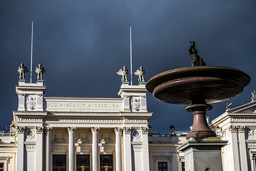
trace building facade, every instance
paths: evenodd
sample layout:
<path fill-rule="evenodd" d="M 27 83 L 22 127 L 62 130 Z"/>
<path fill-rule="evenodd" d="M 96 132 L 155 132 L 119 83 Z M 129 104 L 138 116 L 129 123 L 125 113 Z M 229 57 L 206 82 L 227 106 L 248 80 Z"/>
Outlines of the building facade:
<path fill-rule="evenodd" d="M 218 117 L 211 121 L 210 126 L 217 134 L 222 140 L 228 141 L 227 145 L 222 148 L 222 156 L 223 170 L 227 171 L 231 170 L 238 171 L 255 171 L 256 169 L 255 165 L 256 153 L 256 102 L 254 97 L 251 102 L 232 109 L 231 107 L 227 109 L 225 113 L 224 113 Z"/>
<path fill-rule="evenodd" d="M 118 93 L 121 98 L 86 98 L 64 97 L 45 97 L 44 94 L 46 90 L 43 80 L 39 79 L 36 83 L 26 83 L 25 79 L 20 79 L 16 87 L 16 91 L 18 98 L 18 107 L 16 111 L 13 111 L 13 121 L 8 136 L 1 136 L 0 149 L 0 170 L 11 171 L 76 171 L 130 171 L 169 170 L 177 170 L 182 167 L 178 161 L 179 155 L 176 150 L 179 140 L 177 136 L 169 135 L 152 134 L 148 126 L 148 121 L 152 114 L 147 109 L 147 100 L 145 83 L 141 82 L 137 85 L 131 85 L 127 82 L 123 82 Z"/>
<path fill-rule="evenodd" d="M 172 126 L 170 133 L 162 135 L 156 132 L 152 132 L 148 122 L 153 113 L 147 111 L 147 91 L 145 87 L 145 82 L 141 82 L 137 85 L 130 85 L 123 77 L 123 82 L 118 93 L 119 98 L 89 98 L 67 97 L 45 97 L 46 87 L 41 77 L 34 83 L 27 83 L 21 76 L 16 89 L 18 100 L 18 107 L 16 111 L 13 111 L 13 121 L 10 127 L 10 133 L 0 133 L 0 171 L 117 171 L 185 171 L 184 155 L 180 152 L 176 148 L 186 141 L 186 133 L 175 132 Z M 210 123 L 210 127 L 214 130 L 221 139 L 228 141 L 227 145 L 222 148 L 222 162 L 224 171 L 252 171 L 256 170 L 255 166 L 256 150 L 256 102 L 253 97 L 252 102 L 232 109 L 230 107 L 226 112 L 215 119 Z"/>

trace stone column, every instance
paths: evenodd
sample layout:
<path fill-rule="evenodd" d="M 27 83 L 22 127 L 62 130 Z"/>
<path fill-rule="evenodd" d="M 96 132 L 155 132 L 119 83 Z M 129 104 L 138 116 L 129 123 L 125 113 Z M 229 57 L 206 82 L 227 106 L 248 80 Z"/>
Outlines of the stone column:
<path fill-rule="evenodd" d="M 148 142 L 148 129 L 149 131 L 148 127 L 143 127 L 141 128 L 142 134 L 142 152 L 143 160 L 142 158 L 143 164 L 143 171 L 147 171 L 151 170 L 149 168 L 149 150 L 148 145 L 149 147 Z"/>
<path fill-rule="evenodd" d="M 239 157 L 238 146 L 237 131 L 237 127 L 233 126 L 231 126 L 229 127 L 230 135 L 230 139 L 231 153 L 234 155 L 231 155 L 231 170 L 236 171 L 240 171 Z"/>
<path fill-rule="evenodd" d="M 18 143 L 17 158 L 17 171 L 24 171 L 24 137 L 25 127 L 17 126 L 18 139 Z"/>
<path fill-rule="evenodd" d="M 113 129 L 115 130 L 116 142 L 115 147 L 116 161 L 115 159 L 116 163 L 116 171 L 122 171 L 122 162 L 121 157 L 122 159 L 121 152 L 121 133 L 122 129 L 117 127 L 118 128 Z"/>
<path fill-rule="evenodd" d="M 251 169 L 253 171 L 255 171 L 256 167 L 255 169 L 255 155 L 253 154 L 250 155 Z"/>
<path fill-rule="evenodd" d="M 41 127 L 36 127 L 36 167 L 37 171 L 43 171 L 43 129 L 45 128 Z"/>
<path fill-rule="evenodd" d="M 98 164 L 99 166 L 98 157 L 98 136 L 99 128 L 97 127 L 93 127 L 91 128 L 92 134 L 92 161 L 93 165 L 92 170 L 95 171 L 99 171 L 99 169 Z"/>
<path fill-rule="evenodd" d="M 247 154 L 247 150 L 245 136 L 245 126 L 239 126 L 238 129 L 238 134 L 240 143 L 239 144 L 240 151 L 241 167 L 241 171 L 248 171 L 248 167 Z"/>
<path fill-rule="evenodd" d="M 51 127 L 47 127 L 46 130 L 46 136 L 45 141 L 46 145 L 45 160 L 45 170 L 47 171 L 51 171 L 51 132 L 52 128 Z"/>
<path fill-rule="evenodd" d="M 132 153 L 131 148 L 131 128 L 129 127 L 124 127 L 123 132 L 123 146 L 124 150 L 123 148 L 124 154 L 124 171 L 132 171 L 132 164 L 131 151 Z"/>
<path fill-rule="evenodd" d="M 69 127 L 67 128 L 69 135 L 69 156 L 68 161 L 69 159 L 69 171 L 75 171 L 75 148 L 74 139 L 74 135 L 76 128 L 74 127 Z"/>

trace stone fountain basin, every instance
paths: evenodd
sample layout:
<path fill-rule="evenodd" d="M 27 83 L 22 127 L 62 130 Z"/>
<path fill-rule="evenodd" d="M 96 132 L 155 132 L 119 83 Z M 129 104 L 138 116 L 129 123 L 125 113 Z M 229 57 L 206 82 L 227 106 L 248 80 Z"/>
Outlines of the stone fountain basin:
<path fill-rule="evenodd" d="M 166 103 L 181 104 L 189 105 L 202 103 L 205 104 L 215 103 L 229 99 L 230 99 L 238 95 L 242 92 L 244 87 L 250 82 L 250 77 L 245 73 L 237 69 L 227 67 L 215 66 L 193 66 L 191 67 L 187 67 L 170 70 L 163 72 L 153 77 L 146 83 L 146 87 L 148 91 L 152 93 L 155 98 Z"/>

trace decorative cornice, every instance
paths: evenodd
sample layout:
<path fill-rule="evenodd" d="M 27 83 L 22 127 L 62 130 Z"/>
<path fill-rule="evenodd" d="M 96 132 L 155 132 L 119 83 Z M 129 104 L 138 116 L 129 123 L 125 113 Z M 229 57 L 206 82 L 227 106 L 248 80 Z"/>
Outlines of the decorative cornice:
<path fill-rule="evenodd" d="M 18 149 L 16 148 L 0 148 L 0 151 L 16 151 Z"/>
<path fill-rule="evenodd" d="M 133 145 L 133 148 L 136 149 L 141 149 L 142 147 L 142 145 Z"/>
<path fill-rule="evenodd" d="M 35 149 L 36 147 L 36 145 L 26 144 L 25 147 L 26 145 L 26 149 Z"/>
<path fill-rule="evenodd" d="M 43 122 L 43 119 L 34 119 L 28 118 L 30 119 L 26 118 L 19 118 L 18 121 L 21 122 Z"/>
<path fill-rule="evenodd" d="M 243 122 L 241 123 L 248 122 L 252 123 L 256 122 L 256 119 L 248 118 L 231 118 L 231 120 L 233 123 L 236 122 Z M 253 115 L 255 116 L 255 114 L 250 114 Z"/>
<path fill-rule="evenodd" d="M 125 119 L 124 121 L 127 123 L 148 123 L 148 120 L 144 119 Z"/>

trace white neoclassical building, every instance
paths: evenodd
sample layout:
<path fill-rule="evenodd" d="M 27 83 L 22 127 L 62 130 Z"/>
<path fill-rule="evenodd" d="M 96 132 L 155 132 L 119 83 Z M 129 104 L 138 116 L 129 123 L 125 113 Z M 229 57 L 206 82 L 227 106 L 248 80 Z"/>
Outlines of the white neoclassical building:
<path fill-rule="evenodd" d="M 212 129 L 214 129 L 218 136 L 223 140 L 228 141 L 227 145 L 222 148 L 222 155 L 223 171 L 255 171 L 256 169 L 256 110 L 256 106 L 255 91 L 253 93 L 252 101 L 238 107 L 232 108 L 228 108 L 225 113 L 224 113 L 218 117 L 211 121 L 210 125 Z"/>
<path fill-rule="evenodd" d="M 0 170 L 11 171 L 93 171 L 142 171 L 157 170 L 161 171 L 170 170 L 182 170 L 182 156 L 178 154 L 176 149 L 178 145 L 179 140 L 178 136 L 169 135 L 163 135 L 152 133 L 148 126 L 148 121 L 152 114 L 147 109 L 147 89 L 146 91 L 143 75 L 140 75 L 141 82 L 137 85 L 130 85 L 121 73 L 123 77 L 123 82 L 118 93 L 121 98 L 89 98 L 67 97 L 45 97 L 44 95 L 46 88 L 42 79 L 42 71 L 36 83 L 27 83 L 24 78 L 24 65 L 19 66 L 20 78 L 16 87 L 16 91 L 18 98 L 18 107 L 16 111 L 13 111 L 13 123 L 11 124 L 10 133 L 5 136 L 0 136 Z M 186 139 L 182 135 L 180 139 Z"/>
<path fill-rule="evenodd" d="M 18 106 L 16 111 L 13 111 L 13 122 L 11 125 L 9 133 L 0 133 L 0 171 L 117 171 L 185 171 L 184 155 L 180 152 L 176 148 L 186 141 L 185 137 L 186 133 L 182 133 L 174 132 L 172 127 L 170 133 L 162 135 L 156 132 L 152 132 L 148 124 L 148 120 L 153 114 L 147 110 L 147 91 L 145 87 L 144 78 L 140 76 L 141 82 L 137 85 L 129 85 L 124 74 L 120 71 L 123 80 L 118 94 L 120 98 L 89 98 L 67 97 L 45 97 L 43 93 L 47 90 L 40 73 L 36 83 L 27 83 L 24 79 L 24 73 L 20 72 L 20 79 L 16 87 L 16 91 L 18 99 Z M 254 97 L 251 102 L 233 109 L 229 109 L 210 123 L 211 128 L 224 140 L 228 141 L 227 145 L 222 148 L 223 171 L 255 171 L 256 145 L 256 102 Z"/>

